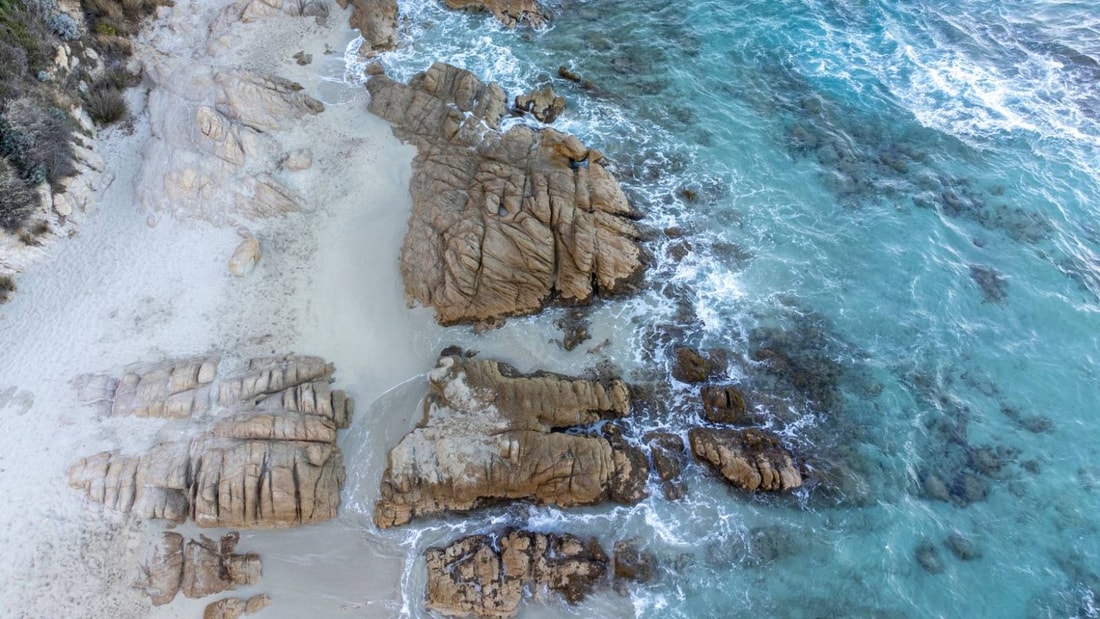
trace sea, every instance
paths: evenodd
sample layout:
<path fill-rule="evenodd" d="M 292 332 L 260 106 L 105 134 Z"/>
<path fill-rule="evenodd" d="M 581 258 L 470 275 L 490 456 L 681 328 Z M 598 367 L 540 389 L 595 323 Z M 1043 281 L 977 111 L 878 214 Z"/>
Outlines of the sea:
<path fill-rule="evenodd" d="M 591 311 L 593 338 L 568 356 L 552 341 L 523 338 L 526 356 L 555 358 L 553 369 L 579 371 L 608 363 L 640 389 L 636 411 L 625 430 L 634 441 L 655 430 L 680 434 L 701 423 L 699 388 L 669 378 L 675 348 L 686 345 L 714 356 L 722 383 L 738 384 L 765 427 L 779 435 L 809 470 L 807 486 L 788 496 L 752 495 L 732 489 L 687 457 L 684 499 L 667 500 L 654 475 L 648 498 L 637 505 L 567 509 L 522 505 L 415 523 L 385 535 L 408 553 L 401 615 L 423 615 L 422 554 L 426 544 L 510 526 L 597 536 L 607 549 L 623 539 L 657 559 L 655 577 L 589 603 L 532 602 L 521 616 L 752 617 L 1100 617 L 1100 5 L 1072 0 L 551 0 L 546 27 L 505 29 L 487 14 L 450 11 L 439 0 L 401 0 L 400 49 L 378 57 L 390 76 L 403 80 L 442 60 L 501 84 L 511 96 L 549 84 L 567 99 L 567 111 L 552 124 L 600 150 L 642 217 L 651 262 L 643 289 L 631 296 L 602 300 Z M 452 342 L 472 346 L 553 324 L 566 310 L 550 310 L 482 336 L 458 328 Z M 377 479 L 357 480 L 352 469 L 344 505 L 368 515 Z M 345 80 L 356 85 L 367 78 L 354 41 L 345 55 Z M 559 66 L 582 76 L 589 87 L 559 77 Z M 346 445 L 350 470 L 366 457 Z"/>

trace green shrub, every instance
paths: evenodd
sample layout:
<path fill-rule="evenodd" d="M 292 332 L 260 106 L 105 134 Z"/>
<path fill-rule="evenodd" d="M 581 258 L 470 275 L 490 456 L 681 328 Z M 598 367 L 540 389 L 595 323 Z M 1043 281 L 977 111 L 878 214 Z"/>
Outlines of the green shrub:
<path fill-rule="evenodd" d="M 1 304 L 9 300 L 11 293 L 15 291 L 16 287 L 13 278 L 6 275 L 0 275 L 0 304 Z"/>
<path fill-rule="evenodd" d="M 29 216 L 37 207 L 39 203 L 39 197 L 37 192 L 25 179 L 21 178 L 17 170 L 5 159 L 0 156 L 0 228 L 10 231 L 14 231 L 23 226 Z"/>
<path fill-rule="evenodd" d="M 91 88 L 85 98 L 85 107 L 90 117 L 97 122 L 103 124 L 110 124 L 120 120 L 128 115 L 128 107 L 125 97 L 118 88 L 108 82 L 100 82 Z"/>
<path fill-rule="evenodd" d="M 48 67 L 53 60 L 56 44 L 56 39 L 47 22 L 49 13 L 37 5 L 27 5 L 21 0 L 0 0 L 0 43 L 23 49 L 29 67 L 35 71 Z M 0 78 L 7 79 L 8 67 L 0 64 Z"/>
<path fill-rule="evenodd" d="M 55 107 L 46 107 L 43 102 L 34 100 L 29 97 L 21 97 L 7 103 L 0 115 L 0 153 L 18 170 L 21 177 L 34 185 L 46 181 L 52 184 L 76 173 L 73 156 L 71 124 L 63 112 Z"/>

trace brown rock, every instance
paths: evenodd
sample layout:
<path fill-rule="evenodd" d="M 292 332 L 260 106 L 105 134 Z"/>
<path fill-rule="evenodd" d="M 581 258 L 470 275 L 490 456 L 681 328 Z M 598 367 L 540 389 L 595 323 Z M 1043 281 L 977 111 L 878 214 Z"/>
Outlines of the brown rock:
<path fill-rule="evenodd" d="M 648 471 L 643 454 L 619 438 L 612 427 L 605 436 L 589 436 L 552 431 L 627 415 L 629 411 L 629 393 L 623 381 L 597 382 L 544 373 L 524 376 L 501 362 L 472 360 L 460 355 L 442 356 L 429 376 L 430 390 L 424 405 L 425 419 L 393 448 L 381 484 L 381 496 L 375 508 L 374 522 L 382 528 L 408 523 L 412 518 L 450 511 L 466 511 L 497 499 L 528 500 L 565 507 L 605 501 L 635 502 L 643 498 Z"/>
<path fill-rule="evenodd" d="M 439 323 L 483 322 L 536 312 L 553 300 L 574 304 L 590 302 L 596 294 L 631 291 L 644 270 L 639 230 L 632 220 L 636 215 L 616 181 L 601 165 L 602 155 L 585 147 L 577 138 L 549 129 L 536 131 L 520 125 L 500 134 L 499 123 L 506 110 L 504 92 L 495 84 L 483 84 L 469 72 L 439 63 L 413 78 L 407 86 L 380 75 L 369 80 L 370 111 L 391 122 L 397 137 L 417 145 L 410 188 L 413 198 L 413 210 L 401 254 L 401 269 L 408 301 L 434 307 Z"/>
<path fill-rule="evenodd" d="M 556 94 L 549 85 L 543 88 L 524 95 L 517 96 L 514 101 L 514 107 L 518 110 L 530 114 L 543 123 L 552 123 L 565 109 L 566 103 L 564 98 Z"/>
<path fill-rule="evenodd" d="M 199 598 L 259 582 L 261 575 L 260 557 L 253 553 L 233 554 L 239 535 L 235 532 L 224 535 L 218 543 L 205 536 L 184 542 L 184 538 L 177 533 L 165 532 L 153 548 L 150 557 L 141 568 L 146 578 L 137 584 L 151 597 L 154 605 L 161 605 L 170 602 L 179 591 L 189 598 Z M 226 612 L 231 612 L 235 604 L 223 600 Z M 244 602 L 239 607 L 244 611 Z"/>
<path fill-rule="evenodd" d="M 693 349 L 685 347 L 679 347 L 674 350 L 674 357 L 672 371 L 673 377 L 681 382 L 688 383 L 697 383 L 704 382 L 708 377 L 711 371 L 710 361 Z"/>
<path fill-rule="evenodd" d="M 332 366 L 319 358 L 286 356 L 252 360 L 244 375 L 221 380 L 217 404 L 229 410 L 212 423 L 208 431 L 189 441 L 160 443 L 139 457 L 108 451 L 85 458 L 70 468 L 70 486 L 84 490 L 86 497 L 111 509 L 145 518 L 162 518 L 181 523 L 189 517 L 202 527 L 264 528 L 294 526 L 331 519 L 335 516 L 344 475 L 341 451 L 335 444 L 337 429 L 347 427 L 353 403 L 343 392 L 330 389 Z"/>
<path fill-rule="evenodd" d="M 510 28 L 522 25 L 537 27 L 549 20 L 549 15 L 533 0 L 444 0 L 448 7 L 454 9 L 491 12 L 501 23 Z"/>
<path fill-rule="evenodd" d="M 655 574 L 656 558 L 652 553 L 640 551 L 635 543 L 623 540 L 616 542 L 614 549 L 614 577 L 618 580 L 625 580 L 643 583 L 650 581 Z"/>
<path fill-rule="evenodd" d="M 660 432 L 653 432 L 642 438 L 648 443 L 653 466 L 662 482 L 662 490 L 666 498 L 670 500 L 678 500 L 686 494 L 686 489 L 680 478 L 685 448 L 683 440 L 676 434 Z"/>
<path fill-rule="evenodd" d="M 560 594 L 571 604 L 581 601 L 603 582 L 607 573 L 607 556 L 593 539 L 586 542 L 568 534 L 545 534 L 526 531 L 515 531 L 504 535 L 477 535 L 460 539 L 444 548 L 431 548 L 425 553 L 428 573 L 427 590 L 427 609 L 447 616 L 512 617 L 516 615 L 526 592 L 546 590 Z"/>
<path fill-rule="evenodd" d="M 733 386 L 707 385 L 702 388 L 701 393 L 703 404 L 703 418 L 708 421 L 714 423 L 742 425 L 753 425 L 763 422 L 760 416 L 747 409 L 744 396 L 740 390 Z"/>
<path fill-rule="evenodd" d="M 692 451 L 696 458 L 706 463 L 733 485 L 747 491 L 767 491 L 774 492 L 790 490 L 802 486 L 802 476 L 791 455 L 774 435 L 757 429 L 734 430 L 730 429 L 693 428 L 688 432 Z"/>
<path fill-rule="evenodd" d="M 396 43 L 398 8 L 396 0 L 350 0 L 352 11 L 349 23 L 352 28 L 359 30 L 365 41 L 368 49 L 374 51 L 390 50 L 396 48 Z M 349 0 L 337 0 L 342 9 L 349 5 Z"/>
<path fill-rule="evenodd" d="M 265 594 L 260 594 L 250 597 L 246 602 L 244 613 L 250 615 L 256 613 L 270 605 L 271 601 L 270 597 Z"/>

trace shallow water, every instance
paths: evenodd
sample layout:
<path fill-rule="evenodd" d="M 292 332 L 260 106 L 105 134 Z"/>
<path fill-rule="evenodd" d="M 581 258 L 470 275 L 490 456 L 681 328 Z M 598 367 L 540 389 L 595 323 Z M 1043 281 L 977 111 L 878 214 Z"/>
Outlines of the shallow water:
<path fill-rule="evenodd" d="M 390 74 L 404 79 L 439 59 L 501 83 L 510 94 L 549 83 L 569 100 L 569 111 L 555 123 L 606 153 L 648 226 L 683 230 L 683 241 L 656 237 L 650 289 L 635 298 L 608 302 L 592 321 L 612 341 L 605 350 L 565 354 L 551 342 L 555 314 L 519 321 L 480 338 L 461 330 L 442 336 L 530 367 L 579 370 L 607 357 L 635 381 L 651 380 L 675 342 L 734 351 L 728 374 L 743 385 L 779 396 L 770 424 L 841 488 L 814 487 L 792 498 L 749 497 L 727 490 L 696 466 L 688 467 L 689 498 L 672 504 L 657 492 L 637 507 L 569 510 L 527 507 L 408 527 L 403 542 L 411 562 L 440 528 L 473 533 L 501 522 L 600 535 L 606 543 L 633 536 L 661 558 L 661 577 L 616 601 L 613 595 L 583 606 L 531 609 L 528 616 L 609 614 L 679 616 L 1097 616 L 1100 590 L 1100 445 L 1097 441 L 1100 286 L 1100 106 L 1100 13 L 1090 3 L 1044 0 L 1008 4 L 989 1 L 782 0 L 774 2 L 559 1 L 551 28 L 507 32 L 483 16 L 449 13 L 432 0 L 408 0 L 400 8 L 409 18 L 402 50 L 382 60 Z M 657 426 L 684 432 L 694 417 L 691 388 L 676 384 L 672 407 L 645 407 L 630 429 L 636 437 Z M 743 358 L 762 346 L 778 349 L 802 364 L 816 381 L 806 389 Z M 942 542 L 956 532 L 976 543 L 982 557 L 961 561 Z M 931 575 L 915 560 L 920 543 L 931 542 L 944 570 Z M 416 614 L 422 590 L 414 577 L 404 584 L 405 613 Z M 561 64 L 597 84 L 589 92 L 556 76 Z M 348 504 L 362 505 L 375 483 L 349 484 Z M 692 251 L 678 262 L 666 250 L 686 240 Z"/>

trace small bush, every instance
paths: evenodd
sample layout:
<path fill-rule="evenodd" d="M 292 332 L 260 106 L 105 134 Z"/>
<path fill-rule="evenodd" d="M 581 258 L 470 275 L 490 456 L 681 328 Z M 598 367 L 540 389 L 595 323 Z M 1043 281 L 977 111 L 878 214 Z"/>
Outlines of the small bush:
<path fill-rule="evenodd" d="M 73 41 L 79 38 L 80 34 L 80 28 L 76 21 L 69 15 L 63 13 L 59 13 L 50 17 L 47 21 L 50 28 L 57 36 L 66 41 Z"/>
<path fill-rule="evenodd" d="M 5 275 L 0 275 L 0 304 L 4 303 L 9 300 L 11 293 L 15 291 L 16 287 L 12 277 Z"/>
<path fill-rule="evenodd" d="M 73 157 L 71 125 L 64 113 L 55 107 L 44 109 L 45 105 L 28 97 L 22 97 L 8 103 L 0 115 L 0 154 L 8 159 L 9 163 L 17 169 L 21 177 L 34 185 L 48 180 L 52 184 L 76 172 Z"/>
<path fill-rule="evenodd" d="M 5 159 L 0 156 L 0 227 L 9 231 L 15 231 L 23 225 L 31 213 L 37 208 L 39 201 L 38 193 L 25 179 L 21 178 L 16 169 Z"/>
<path fill-rule="evenodd" d="M 85 108 L 92 119 L 101 124 L 110 124 L 120 120 L 128 115 L 128 106 L 125 98 L 120 90 L 109 83 L 101 82 L 91 88 L 85 98 Z"/>
<path fill-rule="evenodd" d="M 100 81 L 101 84 L 109 85 L 119 90 L 123 90 L 127 88 L 136 86 L 141 83 L 141 79 L 139 75 L 127 71 L 121 64 L 117 64 L 107 69 Z"/>
<path fill-rule="evenodd" d="M 26 62 L 30 68 L 35 70 L 47 67 L 53 61 L 56 39 L 46 21 L 48 13 L 26 4 L 21 0 L 0 0 L 0 42 L 8 46 L 17 47 L 24 50 Z M 0 63 L 0 78 L 8 80 L 8 67 Z"/>

